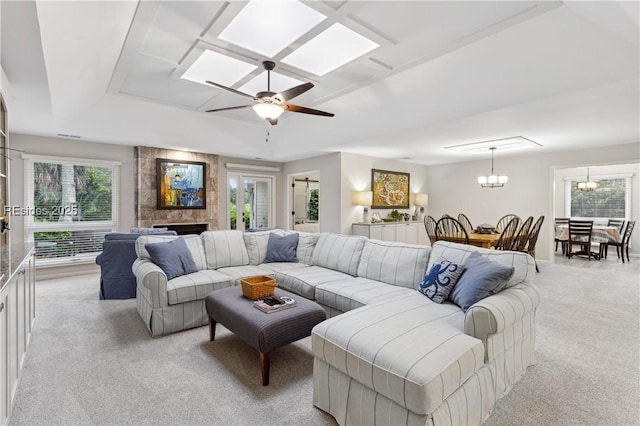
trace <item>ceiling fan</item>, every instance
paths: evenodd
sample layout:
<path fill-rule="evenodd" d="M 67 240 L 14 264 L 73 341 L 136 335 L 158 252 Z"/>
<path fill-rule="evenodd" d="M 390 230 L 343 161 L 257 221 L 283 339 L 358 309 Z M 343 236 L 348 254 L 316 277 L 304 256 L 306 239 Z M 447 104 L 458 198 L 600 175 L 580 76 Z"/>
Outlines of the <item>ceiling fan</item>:
<path fill-rule="evenodd" d="M 331 117 L 335 114 L 288 103 L 288 101 L 304 93 L 315 86 L 309 82 L 291 88 L 279 93 L 272 92 L 270 89 L 270 73 L 275 67 L 275 63 L 271 61 L 264 61 L 262 64 L 267 73 L 267 91 L 258 92 L 255 96 L 210 81 L 206 81 L 206 83 L 242 96 L 251 98 L 257 103 L 253 104 L 214 109 L 205 112 L 215 112 L 247 108 L 251 107 L 260 117 L 265 119 L 272 125 L 278 124 L 278 117 L 286 110 L 292 112 Z"/>

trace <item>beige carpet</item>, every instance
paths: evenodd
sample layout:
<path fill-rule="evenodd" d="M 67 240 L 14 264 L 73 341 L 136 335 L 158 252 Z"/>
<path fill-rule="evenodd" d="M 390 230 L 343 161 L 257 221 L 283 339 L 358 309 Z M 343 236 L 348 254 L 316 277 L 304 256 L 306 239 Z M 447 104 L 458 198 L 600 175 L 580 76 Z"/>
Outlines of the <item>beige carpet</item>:
<path fill-rule="evenodd" d="M 273 352 L 270 387 L 261 387 L 259 358 L 254 351 L 219 325 L 216 342 L 209 342 L 207 326 L 152 340 L 136 311 L 134 300 L 98 301 L 98 276 L 83 276 L 39 282 L 37 286 L 37 320 L 17 393 L 10 425 L 283 425 L 335 425 L 335 420 L 312 406 L 312 358 L 308 338 Z M 542 304 L 538 313 L 538 363 L 497 406 L 487 425 L 640 425 L 639 365 L 640 347 L 638 273 L 623 267 L 599 270 L 541 263 L 542 272 L 536 278 L 542 294 Z"/>

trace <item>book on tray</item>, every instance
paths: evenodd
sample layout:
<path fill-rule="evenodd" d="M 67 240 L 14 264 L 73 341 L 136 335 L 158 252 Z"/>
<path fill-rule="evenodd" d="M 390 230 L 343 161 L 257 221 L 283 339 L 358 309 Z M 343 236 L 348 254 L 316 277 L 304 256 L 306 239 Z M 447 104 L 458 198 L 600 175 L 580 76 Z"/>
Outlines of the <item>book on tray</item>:
<path fill-rule="evenodd" d="M 254 307 L 264 312 L 269 313 L 280 311 L 286 309 L 297 306 L 297 302 L 292 298 L 285 296 L 270 296 L 254 301 Z"/>

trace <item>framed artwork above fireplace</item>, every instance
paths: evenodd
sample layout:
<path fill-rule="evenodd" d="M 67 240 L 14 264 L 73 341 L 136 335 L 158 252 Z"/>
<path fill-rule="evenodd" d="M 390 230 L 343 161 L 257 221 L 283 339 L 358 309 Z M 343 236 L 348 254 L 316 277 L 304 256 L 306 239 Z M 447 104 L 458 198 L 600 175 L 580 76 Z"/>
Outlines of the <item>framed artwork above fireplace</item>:
<path fill-rule="evenodd" d="M 203 162 L 163 159 L 158 158 L 156 161 L 157 173 L 157 209 L 206 209 L 206 164 Z"/>

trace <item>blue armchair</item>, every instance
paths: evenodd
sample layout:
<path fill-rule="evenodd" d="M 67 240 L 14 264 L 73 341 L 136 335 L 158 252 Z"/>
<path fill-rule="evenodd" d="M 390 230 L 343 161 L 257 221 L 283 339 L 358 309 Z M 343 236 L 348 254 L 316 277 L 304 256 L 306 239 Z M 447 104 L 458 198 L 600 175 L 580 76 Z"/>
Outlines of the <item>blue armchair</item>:
<path fill-rule="evenodd" d="M 136 278 L 132 271 L 132 266 L 137 257 L 135 249 L 135 241 L 142 234 L 132 233 L 110 233 L 105 236 L 105 240 L 103 244 L 103 252 L 96 257 L 96 263 L 100 266 L 101 274 L 99 299 L 127 299 L 136 297 Z M 153 235 L 176 235 L 176 231 L 165 231 L 167 232 L 156 233 Z"/>

